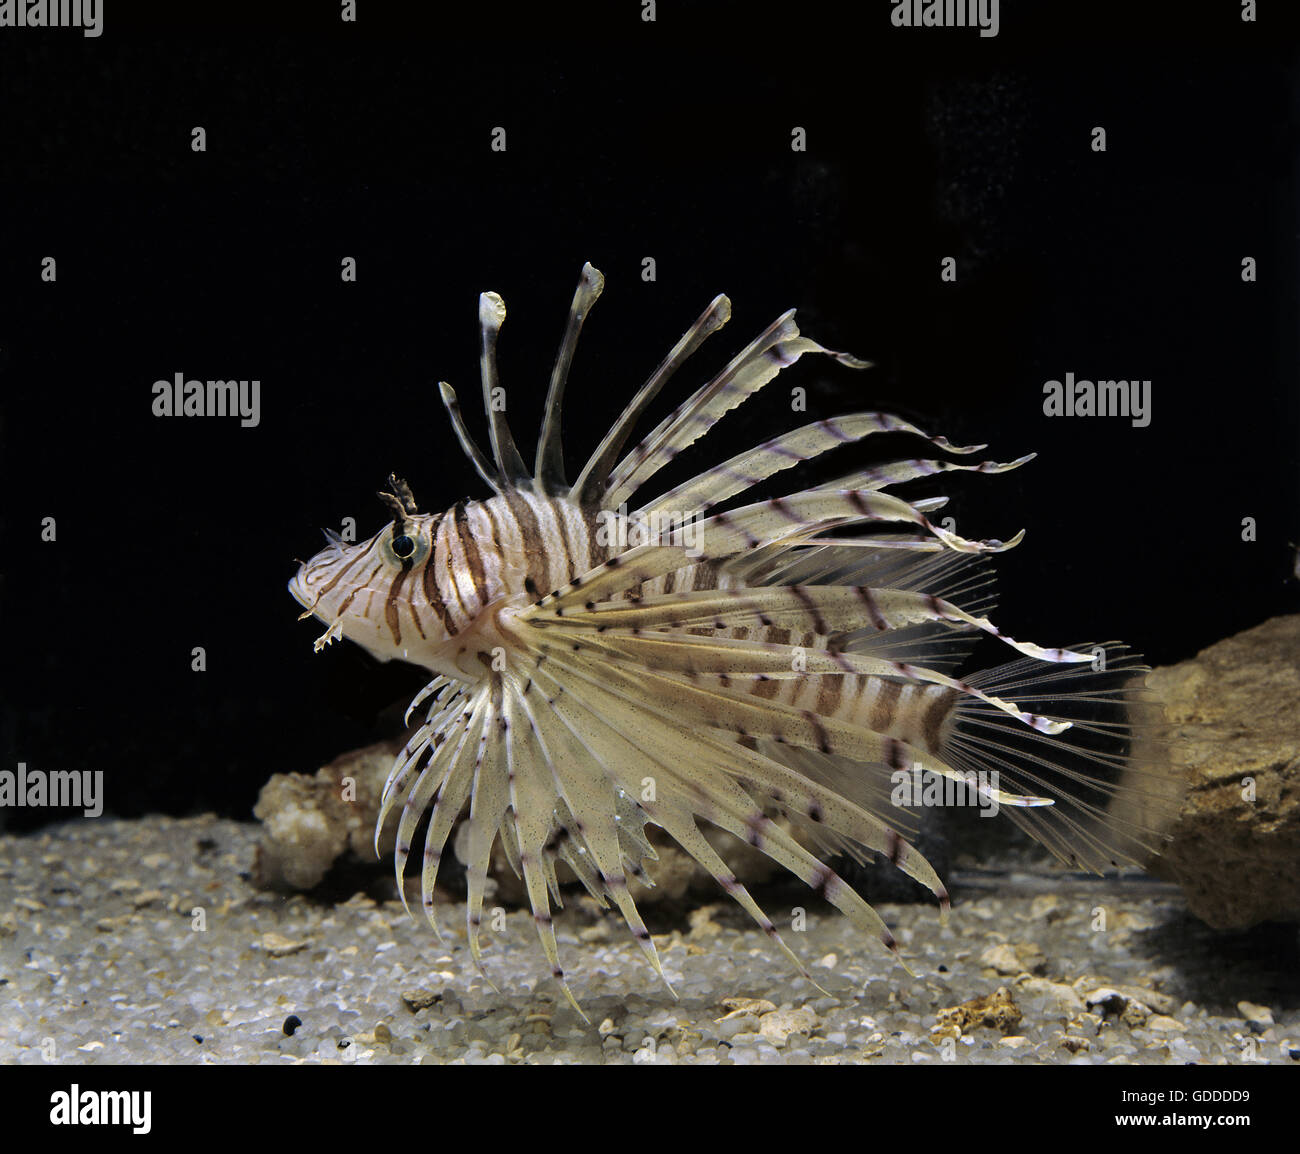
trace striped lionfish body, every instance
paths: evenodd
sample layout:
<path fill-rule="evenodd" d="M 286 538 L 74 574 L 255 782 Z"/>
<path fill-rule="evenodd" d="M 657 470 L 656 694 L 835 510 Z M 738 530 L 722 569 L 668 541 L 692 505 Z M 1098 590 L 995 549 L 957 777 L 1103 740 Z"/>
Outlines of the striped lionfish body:
<path fill-rule="evenodd" d="M 423 847 L 423 905 L 432 924 L 434 883 L 453 823 L 468 806 L 467 941 L 480 968 L 479 923 L 489 862 L 497 838 L 524 884 L 550 969 L 575 1007 L 559 963 L 550 909 L 560 902 L 556 863 L 565 862 L 601 905 L 616 905 L 660 978 L 658 954 L 628 890 L 629 876 L 650 884 L 648 825 L 661 827 L 742 905 L 804 974 L 808 973 L 700 829 L 701 819 L 742 839 L 786 867 L 896 954 L 895 940 L 874 910 L 825 862 L 835 852 L 882 855 L 948 904 L 940 878 L 904 838 L 905 818 L 891 803 L 891 785 L 909 773 L 953 782 L 1009 814 L 1064 859 L 1094 869 L 1138 856 L 1142 832 L 1107 816 L 1108 776 L 1128 759 L 1127 687 L 1138 666 L 1115 644 L 1082 651 L 1043 648 L 1006 637 L 985 615 L 992 601 L 982 556 L 1019 543 L 966 539 L 928 519 L 946 498 L 906 501 L 883 490 L 945 470 L 999 473 L 1029 461 L 963 463 L 927 457 L 896 461 L 772 499 L 745 502 L 743 495 L 789 467 L 878 433 L 906 434 L 961 459 L 985 446 L 955 446 L 898 418 L 872 411 L 809 422 L 648 499 L 634 500 L 666 464 L 803 355 L 824 355 L 851 369 L 867 365 L 800 336 L 792 311 L 783 315 L 627 452 L 630 431 L 685 359 L 730 318 L 730 301 L 717 296 L 643 385 L 572 484 L 566 481 L 560 437 L 560 406 L 577 338 L 604 278 L 585 265 L 550 384 L 533 471 L 527 470 L 504 418 L 494 350 L 506 309 L 496 293 L 480 297 L 480 362 L 492 457 L 469 437 L 452 388 L 439 386 L 460 444 L 494 495 L 433 516 L 419 513 L 407 485 L 390 476 L 390 523 L 364 544 L 338 540 L 300 567 L 289 591 L 328 627 L 316 648 L 342 635 L 381 657 L 415 662 L 435 675 L 410 706 L 427 708 L 386 782 L 379 824 L 400 803 L 395 865 L 399 889 L 419 821 L 429 816 Z M 1017 653 L 1008 666 L 961 678 L 955 670 L 974 641 L 987 633 Z"/>

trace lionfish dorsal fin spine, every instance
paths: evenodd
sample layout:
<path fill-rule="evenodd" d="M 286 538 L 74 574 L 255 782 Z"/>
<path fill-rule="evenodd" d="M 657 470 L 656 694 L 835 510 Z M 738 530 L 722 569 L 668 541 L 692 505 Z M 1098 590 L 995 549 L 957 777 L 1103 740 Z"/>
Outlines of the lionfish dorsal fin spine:
<path fill-rule="evenodd" d="M 817 353 L 831 356 L 846 367 L 865 368 L 871 364 L 849 354 L 829 350 L 801 335 L 794 319 L 795 309 L 786 311 L 741 352 L 722 371 L 664 419 L 611 472 L 605 497 L 609 507 L 617 507 L 630 497 L 676 455 L 709 432 L 722 417 L 759 391 L 785 368 L 795 363 L 804 353 Z"/>
<path fill-rule="evenodd" d="M 496 359 L 496 344 L 498 335 L 506 315 L 505 303 L 496 292 L 486 292 L 480 295 L 479 306 L 480 334 L 480 365 L 484 405 L 489 424 L 490 442 L 497 471 L 508 484 L 518 484 L 529 479 L 528 472 L 516 446 L 505 415 L 504 391 L 501 387 Z"/>
<path fill-rule="evenodd" d="M 783 471 L 835 448 L 850 444 L 877 433 L 896 431 L 901 427 L 923 436 L 920 430 L 880 413 L 866 412 L 819 420 L 764 442 L 686 481 L 639 509 L 636 516 L 651 518 L 671 515 L 674 511 L 697 510 L 705 511 Z M 881 475 L 897 479 L 908 479 L 904 466 L 915 466 L 918 475 L 959 468 L 999 471 L 1023 462 L 1014 462 L 1004 466 L 994 462 L 985 462 L 978 466 L 960 466 L 939 462 L 904 461 L 894 472 Z M 828 483 L 819 488 L 874 488 L 880 485 L 865 483 L 875 478 L 869 470 L 852 475 L 865 479 L 863 484 Z"/>
<path fill-rule="evenodd" d="M 502 493 L 506 487 L 505 482 L 498 471 L 469 433 L 464 421 L 455 391 L 446 381 L 440 381 L 439 386 L 441 398 L 446 409 L 455 433 L 463 451 L 483 480 L 498 494 Z"/>
<path fill-rule="evenodd" d="M 607 485 L 608 500 L 614 508 L 628 497 L 675 453 L 703 435 L 722 413 L 703 413 L 709 401 L 721 394 L 735 394 L 726 408 L 734 407 L 746 398 L 739 391 L 743 383 L 742 375 L 747 367 L 765 359 L 768 352 L 784 341 L 798 338 L 799 332 L 792 309 L 784 313 L 730 361 L 723 370 L 672 411 L 611 469 Z"/>
<path fill-rule="evenodd" d="M 552 372 L 536 454 L 534 470 L 537 482 L 544 493 L 558 494 L 567 488 L 565 478 L 561 426 L 561 415 L 563 396 L 577 341 L 588 313 L 603 291 L 604 275 L 589 262 L 584 264 L 579 282 L 573 298 L 559 352 Z"/>
<path fill-rule="evenodd" d="M 727 323 L 731 315 L 731 301 L 720 293 L 677 343 L 664 360 L 637 393 L 595 451 L 572 488 L 572 499 L 583 508 L 594 505 L 609 507 L 605 497 L 609 474 L 614 462 L 640 416 L 679 367 L 703 342 L 706 338 Z"/>

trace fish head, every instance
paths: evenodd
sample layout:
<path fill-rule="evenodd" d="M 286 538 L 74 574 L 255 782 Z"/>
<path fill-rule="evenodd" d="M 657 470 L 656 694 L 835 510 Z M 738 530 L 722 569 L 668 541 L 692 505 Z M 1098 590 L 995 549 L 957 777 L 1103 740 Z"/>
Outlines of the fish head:
<path fill-rule="evenodd" d="M 326 530 L 327 546 L 303 563 L 288 584 L 289 592 L 306 610 L 302 617 L 315 616 L 330 628 L 317 642 L 318 649 L 339 636 L 356 643 L 380 660 L 400 659 L 441 672 L 443 652 L 452 636 L 445 607 L 434 578 L 434 539 L 440 516 L 412 514 L 391 522 L 368 540 L 353 544 Z"/>

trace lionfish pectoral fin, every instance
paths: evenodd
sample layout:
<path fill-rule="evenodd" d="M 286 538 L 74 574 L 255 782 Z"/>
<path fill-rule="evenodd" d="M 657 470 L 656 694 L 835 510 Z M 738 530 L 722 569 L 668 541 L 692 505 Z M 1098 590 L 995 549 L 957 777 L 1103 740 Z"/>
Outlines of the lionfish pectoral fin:
<path fill-rule="evenodd" d="M 687 824 L 698 816 L 748 842 L 814 887 L 858 926 L 897 952 L 897 943 L 877 914 L 839 876 L 766 816 L 760 798 L 782 789 L 796 790 L 799 784 L 793 773 L 731 743 L 693 710 L 685 710 L 686 687 L 631 675 L 598 655 L 583 656 L 566 645 L 553 648 L 539 638 L 536 646 L 548 656 L 536 679 L 546 687 L 547 701 L 607 774 L 643 797 L 649 782 L 655 800 L 641 803 L 649 819 L 662 827 L 710 870 L 723 886 L 774 937 L 774 927 L 720 864 L 705 852 Z M 897 843 L 871 816 L 838 798 L 829 799 L 822 820 L 847 834 L 885 846 Z M 945 896 L 942 885 L 919 854 L 894 852 L 900 866 Z M 639 938 L 645 933 L 616 888 L 610 891 Z M 756 785 L 751 793 L 739 783 L 737 774 Z"/>
<path fill-rule="evenodd" d="M 526 697 L 520 698 L 539 743 L 550 788 L 574 827 L 566 831 L 569 844 L 566 861 L 585 860 L 588 869 L 578 871 L 590 890 L 596 890 L 617 906 L 655 973 L 672 991 L 653 943 L 627 886 L 628 856 L 619 837 L 617 791 L 623 789 L 625 794 L 641 788 L 634 772 L 651 761 L 644 753 L 632 754 L 633 746 L 603 719 L 577 707 L 570 689 L 553 680 L 543 664 L 538 664 L 532 672 L 538 703 Z"/>
<path fill-rule="evenodd" d="M 480 937 L 484 895 L 493 849 L 508 803 L 507 749 L 509 744 L 508 722 L 503 711 L 502 686 L 499 678 L 493 677 L 486 682 L 487 703 L 473 769 L 470 805 L 464 855 L 467 888 L 466 909 L 466 932 L 472 958 L 483 977 L 491 984 L 482 964 Z"/>
<path fill-rule="evenodd" d="M 414 744 L 408 743 L 409 753 L 396 763 L 383 797 L 376 833 L 399 796 L 404 796 L 394 858 L 396 882 L 404 896 L 404 870 L 418 824 L 426 811 L 430 814 L 424 840 L 421 877 L 422 904 L 426 918 L 441 942 L 442 934 L 434 916 L 434 892 L 442 854 L 454 824 L 468 800 L 473 784 L 474 756 L 479 748 L 489 696 L 481 691 L 467 701 L 459 693 L 453 694 L 443 711 L 430 717 Z M 406 784 L 430 748 L 434 750 L 412 786 Z M 434 749 L 432 740 L 435 731 L 443 737 Z"/>
<path fill-rule="evenodd" d="M 509 774 L 509 803 L 508 818 L 536 932 L 553 977 L 570 1005 L 589 1026 L 590 1022 L 573 995 L 560 963 L 551 909 L 551 889 L 554 878 L 554 864 L 547 859 L 547 849 L 554 830 L 555 790 L 553 775 L 527 703 L 521 694 L 507 691 L 504 698 L 503 708 L 510 730 L 515 736 L 507 751 Z"/>

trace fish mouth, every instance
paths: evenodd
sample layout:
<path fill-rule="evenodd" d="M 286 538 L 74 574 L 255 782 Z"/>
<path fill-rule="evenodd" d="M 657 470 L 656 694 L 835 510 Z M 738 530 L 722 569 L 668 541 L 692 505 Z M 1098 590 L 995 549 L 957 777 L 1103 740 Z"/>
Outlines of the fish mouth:
<path fill-rule="evenodd" d="M 310 609 L 314 607 L 314 600 L 307 592 L 303 578 L 303 570 L 300 569 L 289 582 L 287 588 L 296 601 L 305 608 Z"/>

